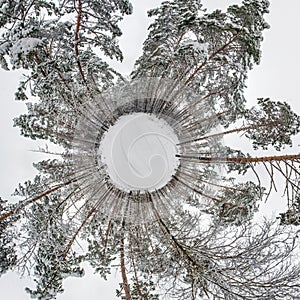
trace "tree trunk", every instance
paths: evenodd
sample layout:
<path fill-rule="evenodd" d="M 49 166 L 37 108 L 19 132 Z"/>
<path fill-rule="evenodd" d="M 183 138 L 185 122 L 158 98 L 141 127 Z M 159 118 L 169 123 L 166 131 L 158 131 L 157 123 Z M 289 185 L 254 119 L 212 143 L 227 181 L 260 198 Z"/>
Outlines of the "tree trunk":
<path fill-rule="evenodd" d="M 129 287 L 126 272 L 125 264 L 125 260 L 124 241 L 124 236 L 125 222 L 123 221 L 122 225 L 122 229 L 120 245 L 120 255 L 121 273 L 123 282 L 123 286 L 125 293 L 126 300 L 131 300 L 130 290 Z"/>
<path fill-rule="evenodd" d="M 207 157 L 197 156 L 179 155 L 179 154 L 175 156 L 180 158 L 194 161 L 195 160 L 201 162 L 227 162 L 248 163 L 256 163 L 263 162 L 282 161 L 291 161 L 295 160 L 300 159 L 300 154 L 285 155 L 273 156 L 251 157 Z"/>

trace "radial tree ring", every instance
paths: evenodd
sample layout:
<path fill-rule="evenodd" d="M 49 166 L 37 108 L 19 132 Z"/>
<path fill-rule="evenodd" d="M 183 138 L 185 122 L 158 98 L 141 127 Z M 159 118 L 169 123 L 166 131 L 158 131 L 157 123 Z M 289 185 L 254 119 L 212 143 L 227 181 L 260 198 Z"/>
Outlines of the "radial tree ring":
<path fill-rule="evenodd" d="M 157 78 L 144 78 L 118 85 L 101 94 L 96 92 L 92 97 L 86 99 L 82 109 L 83 113 L 77 122 L 72 147 L 73 159 L 77 174 L 82 173 L 82 189 L 88 185 L 93 187 L 86 196 L 86 200 L 90 202 L 111 219 L 120 220 L 125 218 L 128 222 L 137 224 L 151 221 L 159 215 L 164 218 L 172 216 L 178 205 L 184 205 L 189 197 L 194 197 L 202 201 L 207 201 L 205 194 L 210 187 L 203 185 L 203 196 L 194 182 L 201 178 L 203 168 L 211 167 L 210 162 L 200 165 L 186 159 L 181 159 L 181 153 L 198 152 L 210 154 L 216 147 L 221 155 L 221 148 L 219 140 L 212 138 L 208 141 L 194 142 L 195 136 L 203 136 L 213 130 L 211 123 L 204 122 L 208 115 L 213 115 L 214 111 L 209 103 L 205 102 L 197 105 L 198 94 L 183 85 L 180 81 Z"/>

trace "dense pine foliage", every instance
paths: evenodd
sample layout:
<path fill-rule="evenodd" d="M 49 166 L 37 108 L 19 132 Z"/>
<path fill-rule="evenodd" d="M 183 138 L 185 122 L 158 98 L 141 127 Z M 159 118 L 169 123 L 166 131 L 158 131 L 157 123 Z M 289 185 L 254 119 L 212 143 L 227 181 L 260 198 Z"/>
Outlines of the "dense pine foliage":
<path fill-rule="evenodd" d="M 248 70 L 260 62 L 260 49 L 264 30 L 270 28 L 264 19 L 269 7 L 268 0 L 244 0 L 241 5 L 231 5 L 225 12 L 218 10 L 208 14 L 199 0 L 169 0 L 147 13 L 154 19 L 143 47 L 143 53 L 137 60 L 130 78 L 125 78 L 105 62 L 105 57 L 122 61 L 123 55 L 118 45 L 118 38 L 122 34 L 118 24 L 124 16 L 132 13 L 132 5 L 126 0 L 23 0 L 0 0 L 0 64 L 5 70 L 21 68 L 26 71 L 26 78 L 20 82 L 16 95 L 17 100 L 26 101 L 28 112 L 15 118 L 15 126 L 19 127 L 22 135 L 32 139 L 40 139 L 61 146 L 62 152 L 57 158 L 44 160 L 34 165 L 39 173 L 35 178 L 19 185 L 14 194 L 22 199 L 16 204 L 0 199 L 0 274 L 13 270 L 32 275 L 36 283 L 35 289 L 25 289 L 32 298 L 41 300 L 56 299 L 57 294 L 63 292 L 63 280 L 70 276 L 84 277 L 83 262 L 88 262 L 104 280 L 116 266 L 120 272 L 121 284 L 115 295 L 126 300 L 189 299 L 300 299 L 297 227 L 300 223 L 299 188 L 299 170 L 300 154 L 256 156 L 255 150 L 283 151 L 286 146 L 292 146 L 292 138 L 300 131 L 300 118 L 287 103 L 268 99 L 258 99 L 257 106 L 249 108 L 244 93 Z M 99 158 L 99 145 L 105 132 L 123 115 L 142 112 L 155 115 L 169 123 L 178 136 L 177 155 L 180 165 L 166 186 L 154 191 L 125 191 L 114 186 Z M 254 222 L 255 213 L 259 211 L 259 204 L 277 190 L 277 180 L 283 182 L 288 210 L 278 216 L 279 220 Z M 249 154 L 224 144 L 222 138 L 228 135 L 235 135 L 240 138 L 249 143 Z"/>

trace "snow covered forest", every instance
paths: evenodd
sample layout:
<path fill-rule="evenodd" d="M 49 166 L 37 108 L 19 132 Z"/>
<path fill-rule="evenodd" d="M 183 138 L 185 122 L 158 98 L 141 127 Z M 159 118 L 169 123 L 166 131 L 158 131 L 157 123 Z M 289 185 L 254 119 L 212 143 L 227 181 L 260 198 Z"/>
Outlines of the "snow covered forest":
<path fill-rule="evenodd" d="M 29 298 L 44 300 L 56 299 L 64 290 L 64 280 L 69 277 L 84 277 L 87 262 L 98 276 L 106 280 L 113 271 L 119 273 L 119 287 L 110 291 L 116 298 L 130 300 L 180 299 L 184 300 L 231 299 L 300 299 L 300 273 L 298 228 L 300 224 L 299 151 L 289 152 L 300 132 L 300 118 L 286 101 L 260 97 L 253 107 L 244 96 L 249 71 L 260 63 L 263 33 L 270 28 L 265 19 L 270 3 L 266 0 L 245 0 L 239 5 L 231 5 L 224 11 L 217 9 L 209 13 L 200 0 L 167 0 L 147 13 L 152 21 L 140 55 L 137 59 L 130 75 L 125 76 L 112 67 L 112 60 L 122 62 L 124 56 L 119 46 L 121 20 L 132 14 L 133 8 L 129 0 L 6 0 L 0 1 L 0 64 L 5 71 L 21 69 L 24 75 L 15 94 L 15 99 L 26 103 L 27 111 L 14 119 L 14 124 L 25 138 L 42 141 L 46 146 L 38 149 L 46 158 L 34 164 L 38 174 L 18 186 L 14 194 L 18 202 L 0 198 L 0 276 L 12 270 L 34 279 L 35 287 L 26 287 Z M 272 217 L 265 218 L 261 206 L 276 197 L 283 202 L 285 210 Z"/>

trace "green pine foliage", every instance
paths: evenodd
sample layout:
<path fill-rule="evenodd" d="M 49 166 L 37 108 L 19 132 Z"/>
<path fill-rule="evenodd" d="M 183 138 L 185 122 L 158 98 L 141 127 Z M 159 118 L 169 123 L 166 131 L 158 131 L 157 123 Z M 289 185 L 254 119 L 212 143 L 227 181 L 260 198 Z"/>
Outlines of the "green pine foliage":
<path fill-rule="evenodd" d="M 17 214 L 0 222 L 0 276 L 9 270 L 15 267 L 17 260 L 16 243 L 15 243 L 17 236 L 15 225 L 14 225 L 18 219 L 18 215 Z M 13 205 L 10 205 L 7 201 L 0 198 L 0 208 L 1 214 L 5 213 L 13 209 Z"/>
<path fill-rule="evenodd" d="M 253 144 L 252 153 L 259 148 L 266 150 L 271 146 L 280 151 L 286 146 L 292 146 L 292 137 L 299 133 L 300 119 L 286 102 L 258 99 L 258 106 L 248 109 L 244 93 L 247 72 L 260 61 L 263 31 L 269 27 L 264 18 L 269 6 L 268 0 L 244 0 L 241 5 L 232 5 L 224 12 L 216 10 L 208 14 L 199 0 L 169 0 L 147 13 L 154 19 L 143 47 L 143 53 L 137 60 L 130 78 L 126 80 L 106 63 L 104 57 L 122 61 L 123 55 L 118 45 L 118 39 L 121 35 L 119 24 L 123 17 L 132 13 L 132 6 L 128 0 L 68 0 L 62 1 L 40 0 L 0 0 L 0 63 L 3 69 L 22 69 L 27 72 L 16 93 L 16 99 L 26 101 L 28 111 L 13 120 L 23 136 L 33 139 L 45 140 L 60 146 L 63 151 L 59 158 L 42 160 L 34 165 L 39 173 L 35 178 L 19 185 L 14 194 L 22 199 L 14 205 L 0 199 L 0 276 L 9 270 L 16 270 L 24 274 L 29 273 L 34 279 L 37 287 L 26 290 L 33 299 L 51 300 L 64 291 L 63 280 L 70 276 L 84 277 L 83 263 L 88 262 L 99 276 L 105 280 L 114 268 L 119 270 L 122 281 L 116 292 L 117 297 L 128 300 L 189 299 L 231 299 L 291 300 L 300 298 L 299 274 L 300 268 L 294 256 L 299 249 L 297 238 L 288 225 L 299 225 L 299 155 L 257 157 L 222 144 L 222 136 L 229 134 L 243 134 Z M 108 127 L 124 114 L 143 111 L 165 116 L 179 136 L 178 155 L 180 163 L 177 170 L 165 187 L 154 191 L 123 191 L 112 185 L 108 175 L 103 176 L 104 166 L 99 163 L 99 144 Z M 288 210 L 280 215 L 280 221 L 265 221 L 258 225 L 253 221 L 261 200 L 266 199 L 276 187 L 275 178 L 278 174 L 284 179 Z M 146 99 L 128 99 L 145 88 L 148 93 Z M 271 182 L 268 190 L 260 180 L 264 176 Z M 151 94 L 147 87 L 151 82 L 158 93 Z M 243 176 L 251 174 L 257 179 L 252 181 Z M 259 173 L 259 163 L 266 173 Z M 48 148 L 39 150 L 48 154 Z"/>

